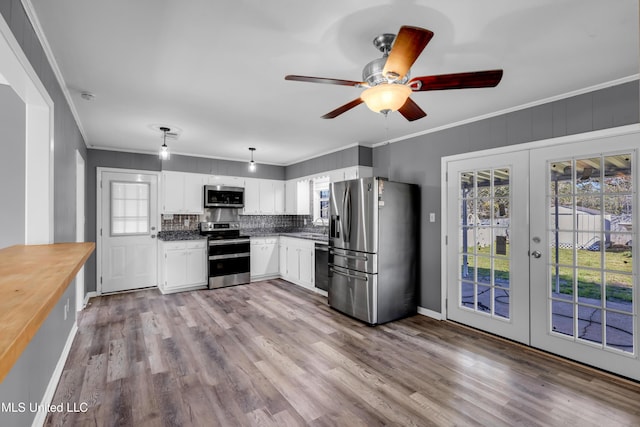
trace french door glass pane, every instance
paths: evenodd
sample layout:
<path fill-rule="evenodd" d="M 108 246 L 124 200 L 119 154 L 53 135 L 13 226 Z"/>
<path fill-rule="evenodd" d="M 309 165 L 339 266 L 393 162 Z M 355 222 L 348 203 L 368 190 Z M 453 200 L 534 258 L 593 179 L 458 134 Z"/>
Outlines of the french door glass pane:
<path fill-rule="evenodd" d="M 458 204 L 459 232 L 460 299 L 458 303 L 460 307 L 491 315 L 503 319 L 510 319 L 510 263 L 509 238 L 511 194 L 510 189 L 510 168 L 505 168 L 461 172 L 459 176 L 460 187 Z"/>
<path fill-rule="evenodd" d="M 549 304 L 552 315 L 551 331 L 578 340 L 583 340 L 621 351 L 633 353 L 633 290 L 636 285 L 633 273 L 633 244 L 632 240 L 634 199 L 632 191 L 631 154 L 619 154 L 560 160 L 549 164 L 549 183 L 547 196 L 549 211 L 547 223 L 549 240 Z"/>

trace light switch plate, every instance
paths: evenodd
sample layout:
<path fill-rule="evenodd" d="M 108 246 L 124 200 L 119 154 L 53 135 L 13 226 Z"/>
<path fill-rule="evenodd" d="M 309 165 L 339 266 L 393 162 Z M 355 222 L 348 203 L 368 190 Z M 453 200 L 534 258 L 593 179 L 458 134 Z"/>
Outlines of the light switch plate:
<path fill-rule="evenodd" d="M 434 221 L 435 223 L 436 217 L 435 213 L 429 213 L 429 222 L 433 223 Z"/>

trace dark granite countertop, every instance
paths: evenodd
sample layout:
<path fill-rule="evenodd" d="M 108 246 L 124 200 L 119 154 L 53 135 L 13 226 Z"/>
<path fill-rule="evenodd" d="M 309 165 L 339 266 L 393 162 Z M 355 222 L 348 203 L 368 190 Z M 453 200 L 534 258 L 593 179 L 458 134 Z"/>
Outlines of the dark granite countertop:
<path fill-rule="evenodd" d="M 240 234 L 244 236 L 255 237 L 279 237 L 277 236 L 291 237 L 311 240 L 322 243 L 328 243 L 328 235 L 316 232 L 300 231 L 273 231 L 255 230 L 241 230 Z M 206 239 L 206 236 L 201 236 L 197 230 L 192 230 L 190 231 L 160 231 L 158 234 L 158 239 L 162 241 L 198 240 L 202 239 Z"/>
<path fill-rule="evenodd" d="M 302 232 L 288 232 L 266 231 L 254 230 L 252 231 L 242 231 L 241 233 L 250 237 L 275 237 L 279 236 L 299 238 L 308 240 L 312 240 L 321 243 L 328 243 L 328 235 L 319 233 L 300 231 Z"/>
<path fill-rule="evenodd" d="M 164 241 L 169 241 L 192 240 L 199 240 L 206 239 L 206 236 L 202 236 L 198 231 L 160 231 L 158 234 L 158 239 Z"/>

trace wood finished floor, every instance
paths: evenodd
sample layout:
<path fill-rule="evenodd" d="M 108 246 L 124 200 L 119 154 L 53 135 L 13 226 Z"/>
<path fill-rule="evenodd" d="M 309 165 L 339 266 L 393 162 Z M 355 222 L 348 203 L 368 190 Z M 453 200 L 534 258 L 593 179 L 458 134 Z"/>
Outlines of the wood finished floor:
<path fill-rule="evenodd" d="M 515 425 L 582 426 L 640 425 L 640 384 L 619 380 L 451 323 L 435 321 L 421 315 L 371 328 L 338 313 L 326 306 L 326 299 L 282 280 L 275 280 L 224 289 L 199 291 L 164 296 L 154 290 L 95 298 L 81 316 L 78 331 L 52 403 L 79 407 L 84 402 L 89 406 L 86 413 L 50 413 L 45 425 L 190 426 L 367 426 L 388 425 L 399 426 L 460 425 L 511 426 Z"/>

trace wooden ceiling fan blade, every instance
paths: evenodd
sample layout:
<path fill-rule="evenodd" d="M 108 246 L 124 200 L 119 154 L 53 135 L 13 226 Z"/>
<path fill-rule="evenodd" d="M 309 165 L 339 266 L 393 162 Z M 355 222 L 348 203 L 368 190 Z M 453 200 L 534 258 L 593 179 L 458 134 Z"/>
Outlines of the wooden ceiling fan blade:
<path fill-rule="evenodd" d="M 397 111 L 401 114 L 409 121 L 414 121 L 422 118 L 427 115 L 411 98 L 407 98 L 405 104 Z"/>
<path fill-rule="evenodd" d="M 494 87 L 500 82 L 503 75 L 503 69 L 472 72 L 457 73 L 437 75 L 430 76 L 416 77 L 410 80 L 409 85 L 414 92 L 423 91 L 457 89 Z"/>
<path fill-rule="evenodd" d="M 322 116 L 323 119 L 331 119 L 336 117 L 363 103 L 363 101 L 361 98 L 357 98 L 350 102 L 341 106 L 334 110 Z"/>
<path fill-rule="evenodd" d="M 360 86 L 364 83 L 362 82 L 347 80 L 329 78 L 315 77 L 308 76 L 290 75 L 285 76 L 285 80 L 286 80 L 317 83 L 349 86 L 353 86 L 355 87 Z"/>
<path fill-rule="evenodd" d="M 409 26 L 402 26 L 395 40 L 383 69 L 383 75 L 391 80 L 402 79 L 407 73 L 415 61 L 434 35 L 431 31 L 422 28 Z"/>

